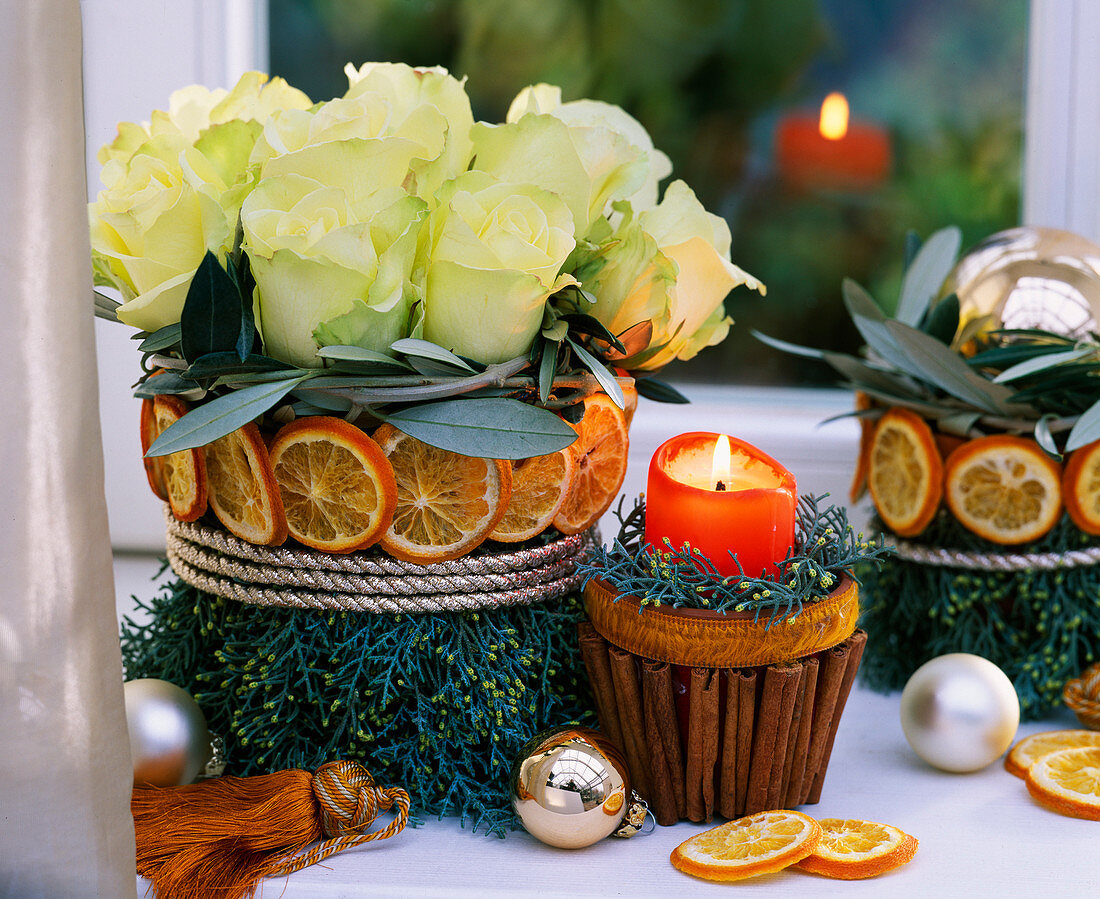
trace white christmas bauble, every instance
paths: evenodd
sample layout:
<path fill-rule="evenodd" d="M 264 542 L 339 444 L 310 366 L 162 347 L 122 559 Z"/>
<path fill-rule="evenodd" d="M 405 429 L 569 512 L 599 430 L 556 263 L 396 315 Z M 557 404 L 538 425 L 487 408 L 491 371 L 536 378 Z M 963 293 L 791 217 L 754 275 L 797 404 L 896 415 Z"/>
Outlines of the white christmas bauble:
<path fill-rule="evenodd" d="M 902 728 L 909 743 L 918 756 L 935 767 L 949 772 L 972 772 L 984 768 L 1002 755 L 1012 743 L 1019 723 L 1020 706 L 1013 684 L 998 666 L 980 656 L 963 653 L 953 653 L 937 657 L 924 664 L 910 677 L 902 693 L 900 711 Z"/>
<path fill-rule="evenodd" d="M 211 758 L 211 741 L 204 715 L 194 699 L 182 688 L 161 679 L 145 678 L 124 683 L 125 707 L 134 772 L 134 782 L 139 785 L 174 786 L 191 783 Z"/>

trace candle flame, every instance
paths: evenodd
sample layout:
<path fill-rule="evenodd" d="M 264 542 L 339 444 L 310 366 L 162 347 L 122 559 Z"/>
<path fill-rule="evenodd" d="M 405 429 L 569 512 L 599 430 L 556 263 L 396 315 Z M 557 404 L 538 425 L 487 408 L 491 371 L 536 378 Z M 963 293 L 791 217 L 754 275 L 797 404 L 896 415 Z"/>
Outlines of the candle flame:
<path fill-rule="evenodd" d="M 715 485 L 715 490 L 725 490 L 729 487 L 731 463 L 731 451 L 729 438 L 723 434 L 717 439 L 714 450 L 712 465 L 712 481 Z"/>
<path fill-rule="evenodd" d="M 820 114 L 819 129 L 822 136 L 829 140 L 841 140 L 846 134 L 848 129 L 849 111 L 849 105 L 844 95 L 838 92 L 832 92 L 823 101 Z"/>

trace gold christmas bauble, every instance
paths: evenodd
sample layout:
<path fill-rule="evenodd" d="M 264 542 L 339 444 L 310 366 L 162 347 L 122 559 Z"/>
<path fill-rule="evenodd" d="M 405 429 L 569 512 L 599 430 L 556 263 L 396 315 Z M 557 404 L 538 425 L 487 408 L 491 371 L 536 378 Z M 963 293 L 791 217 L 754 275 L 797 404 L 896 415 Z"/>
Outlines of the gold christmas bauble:
<path fill-rule="evenodd" d="M 525 829 L 544 843 L 561 848 L 580 848 L 588 846 L 612 834 L 619 826 L 627 812 L 630 793 L 628 768 L 621 754 L 604 736 L 594 730 L 578 727 L 561 727 L 541 732 L 525 745 L 514 763 L 511 780 L 513 807 Z"/>
<path fill-rule="evenodd" d="M 944 293 L 954 292 L 959 296 L 961 324 L 989 315 L 989 321 L 982 329 L 1040 329 L 1075 337 L 1097 330 L 1100 319 L 1100 246 L 1071 232 L 1046 227 L 1019 227 L 994 234 L 979 243 L 963 256 L 945 283 Z"/>

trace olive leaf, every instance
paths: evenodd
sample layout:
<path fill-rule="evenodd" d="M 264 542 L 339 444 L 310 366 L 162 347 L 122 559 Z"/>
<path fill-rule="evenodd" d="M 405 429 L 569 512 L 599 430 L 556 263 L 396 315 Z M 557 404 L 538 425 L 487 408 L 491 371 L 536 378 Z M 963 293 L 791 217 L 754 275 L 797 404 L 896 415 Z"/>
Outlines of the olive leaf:
<path fill-rule="evenodd" d="M 373 350 L 357 346 L 339 345 L 331 345 L 319 348 L 316 355 L 324 359 L 360 363 L 371 363 L 402 368 L 408 370 L 411 368 L 406 363 L 392 356 Z"/>
<path fill-rule="evenodd" d="M 483 398 L 445 401 L 414 406 L 382 417 L 403 432 L 427 444 L 467 456 L 502 459 L 518 459 L 550 454 L 568 446 L 577 438 L 577 432 L 555 414 L 547 410 L 509 398 Z"/>
<path fill-rule="evenodd" d="M 256 418 L 275 405 L 288 393 L 312 375 L 306 373 L 296 377 L 249 387 L 223 395 L 193 409 L 162 432 L 146 453 L 147 457 L 161 456 L 180 451 L 201 447 L 233 431 Z"/>
<path fill-rule="evenodd" d="M 1068 435 L 1065 451 L 1069 452 L 1087 445 L 1100 438 L 1100 401 L 1097 401 L 1083 413 Z"/>
<path fill-rule="evenodd" d="M 900 349 L 901 357 L 891 360 L 900 364 L 903 360 L 906 364 L 901 366 L 912 374 L 938 386 L 950 395 L 981 409 L 995 413 L 1007 413 L 1013 391 L 1001 385 L 996 385 L 972 371 L 963 359 L 949 348 L 934 338 L 900 322 L 888 321 L 881 324 Z"/>
<path fill-rule="evenodd" d="M 691 401 L 683 394 L 667 383 L 653 378 L 640 378 L 635 381 L 635 386 L 639 395 L 648 399 L 660 402 L 678 404 L 687 404 Z"/>
<path fill-rule="evenodd" d="M 141 352 L 149 353 L 163 352 L 179 345 L 181 337 L 181 324 L 177 322 L 165 326 L 146 336 L 137 347 Z"/>
<path fill-rule="evenodd" d="M 404 338 L 396 341 L 389 345 L 391 349 L 408 357 L 413 357 L 431 360 L 471 372 L 476 370 L 454 353 L 438 345 L 419 338 Z"/>
<path fill-rule="evenodd" d="M 625 409 L 625 400 L 620 386 L 614 375 L 597 359 L 572 338 L 565 338 L 583 365 L 590 370 L 605 392 L 620 409 Z"/>
<path fill-rule="evenodd" d="M 1018 363 L 1004 370 L 992 380 L 996 383 L 1003 383 L 1018 380 L 1028 375 L 1034 374 L 1065 363 L 1075 362 L 1093 355 L 1096 351 L 1095 347 L 1083 347 L 1067 352 L 1046 353 Z"/>
<path fill-rule="evenodd" d="M 181 315 L 181 346 L 184 358 L 190 362 L 210 353 L 227 351 L 240 352 L 241 330 L 248 330 L 252 324 L 245 322 L 244 305 L 236 283 L 219 263 L 215 255 L 208 251 L 200 263 L 190 284 Z"/>
<path fill-rule="evenodd" d="M 904 275 L 895 318 L 898 321 L 915 327 L 922 319 L 929 305 L 954 266 L 961 246 L 962 235 L 959 227 L 951 226 L 934 233 L 923 243 Z"/>

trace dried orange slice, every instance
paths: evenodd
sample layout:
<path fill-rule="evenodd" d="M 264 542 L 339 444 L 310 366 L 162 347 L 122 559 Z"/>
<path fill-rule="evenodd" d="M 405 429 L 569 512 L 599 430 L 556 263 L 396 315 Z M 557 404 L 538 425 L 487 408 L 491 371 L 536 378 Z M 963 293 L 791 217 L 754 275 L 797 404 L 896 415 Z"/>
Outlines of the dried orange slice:
<path fill-rule="evenodd" d="M 325 552 L 345 553 L 363 549 L 378 541 L 391 521 L 396 502 L 396 486 L 392 470 L 378 445 L 361 430 L 342 419 L 326 416 L 311 416 L 294 420 L 280 429 L 270 447 L 270 462 L 284 508 L 289 534 L 306 546 Z"/>
<path fill-rule="evenodd" d="M 870 449 L 875 426 L 873 421 L 866 417 L 859 417 L 860 439 L 856 465 L 849 491 L 849 498 L 852 505 L 858 503 L 867 492 L 867 480 Z M 856 391 L 854 397 L 856 412 L 866 411 L 873 407 L 869 396 L 864 391 Z"/>
<path fill-rule="evenodd" d="M 681 871 L 706 880 L 732 881 L 779 871 L 807 857 L 818 844 L 822 829 L 814 819 L 802 813 L 786 810 L 775 810 L 762 812 L 729 822 L 693 836 L 674 849 L 670 858 L 672 865 Z"/>
<path fill-rule="evenodd" d="M 927 423 L 912 411 L 901 408 L 892 408 L 881 417 L 873 434 L 868 461 L 868 484 L 877 512 L 887 526 L 899 536 L 910 537 L 920 534 L 934 517 L 942 497 L 943 465 L 930 428 Z"/>
<path fill-rule="evenodd" d="M 573 454 L 567 448 L 552 454 L 514 461 L 511 470 L 512 488 L 508 506 L 502 519 L 490 535 L 490 539 L 506 542 L 519 542 L 536 536 L 549 526 L 567 496 L 573 477 L 575 466 Z"/>
<path fill-rule="evenodd" d="M 288 527 L 280 492 L 272 471 L 266 446 L 255 422 L 247 424 L 205 446 L 205 457 L 209 505 L 226 529 L 239 538 L 256 545 L 280 545 L 287 539 Z"/>
<path fill-rule="evenodd" d="M 585 398 L 583 418 L 574 427 L 578 433 L 578 438 L 569 448 L 574 457 L 575 473 L 567 497 L 553 520 L 554 527 L 564 534 L 570 535 L 582 532 L 595 523 L 612 504 L 625 478 L 629 443 L 627 426 L 624 414 L 606 394 L 596 393 Z"/>
<path fill-rule="evenodd" d="M 627 428 L 631 426 L 639 401 L 638 392 L 633 379 L 629 383 L 625 383 L 620 379 L 620 384 L 624 398 L 624 416 Z"/>
<path fill-rule="evenodd" d="M 1065 815 L 1092 820 L 1100 820 L 1100 747 L 1080 747 L 1058 750 L 1048 754 L 1037 760 L 1028 770 L 1025 780 L 1030 794 L 1044 806 Z"/>
<path fill-rule="evenodd" d="M 872 878 L 901 866 L 912 859 L 918 847 L 918 840 L 894 826 L 855 819 L 818 819 L 822 832 L 821 839 L 811 854 L 794 865 L 797 869 L 833 878 L 849 880 Z"/>
<path fill-rule="evenodd" d="M 1096 441 L 1077 450 L 1070 455 L 1063 476 L 1063 495 L 1065 507 L 1070 517 L 1080 530 L 1093 535 L 1100 535 L 1100 441 Z"/>
<path fill-rule="evenodd" d="M 140 436 L 144 467 L 149 485 L 156 496 L 164 502 L 168 502 L 169 498 L 168 494 L 163 457 L 148 457 L 144 455 L 160 433 L 154 410 L 154 400 L 147 398 L 142 400 L 140 418 Z"/>
<path fill-rule="evenodd" d="M 431 446 L 405 434 L 388 424 L 384 424 L 373 435 L 389 460 L 396 478 L 397 500 L 393 519 L 381 541 L 382 548 L 396 558 L 413 563 L 428 564 L 454 559 L 466 554 L 482 543 L 497 526 L 506 512 L 511 491 L 511 469 L 507 461 L 465 456 Z"/>
<path fill-rule="evenodd" d="M 945 497 L 950 510 L 958 521 L 975 534 L 1002 545 L 1014 545 L 1037 539 L 1049 531 L 1061 516 L 1061 468 L 1032 440 L 1016 436 L 994 435 L 968 441 L 950 454 L 945 465 Z"/>
<path fill-rule="evenodd" d="M 201 449 L 191 449 L 172 453 L 162 457 L 165 483 L 169 504 L 174 516 L 181 521 L 194 521 L 206 512 L 207 504 L 207 487 L 204 458 Z M 189 410 L 187 403 L 178 397 L 171 395 L 156 395 L 153 408 L 157 435 L 186 415 Z"/>
<path fill-rule="evenodd" d="M 1067 748 L 1100 747 L 1100 731 L 1080 730 L 1060 730 L 1043 732 L 1030 736 L 1019 741 L 1006 756 L 1003 767 L 1010 773 L 1021 778 L 1025 778 L 1028 770 L 1037 760 L 1052 752 Z"/>

